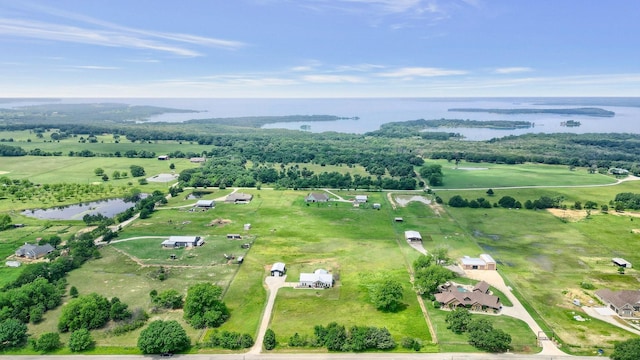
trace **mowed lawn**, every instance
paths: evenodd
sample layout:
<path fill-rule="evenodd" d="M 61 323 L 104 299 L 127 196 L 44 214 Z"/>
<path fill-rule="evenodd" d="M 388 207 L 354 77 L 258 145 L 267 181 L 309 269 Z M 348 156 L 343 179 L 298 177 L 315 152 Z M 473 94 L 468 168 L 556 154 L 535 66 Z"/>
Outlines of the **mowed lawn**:
<path fill-rule="evenodd" d="M 408 246 L 394 229 L 393 222 L 394 215 L 383 193 L 370 194 L 369 203 L 377 202 L 382 204 L 382 210 L 375 210 L 370 207 L 354 208 L 351 203 L 339 202 L 306 205 L 303 200 L 305 192 L 262 190 L 250 205 L 234 205 L 232 209 L 243 209 L 254 217 L 251 221 L 256 235 L 256 242 L 228 291 L 225 299 L 236 315 L 221 328 L 227 330 L 255 333 L 257 324 L 251 319 L 260 319 L 262 308 L 256 298 L 256 294 L 264 293 L 262 282 L 274 262 L 284 261 L 288 267 L 287 281 L 297 282 L 300 272 L 312 272 L 316 269 L 323 268 L 333 273 L 337 280 L 334 289 L 318 290 L 284 288 L 280 290 L 269 326 L 276 332 L 279 342 L 284 345 L 294 333 L 312 335 L 314 325 L 326 325 L 333 321 L 349 326 L 358 325 L 386 327 L 398 341 L 407 336 L 422 339 L 426 344 L 431 342 L 428 328 L 411 287 L 404 252 Z M 396 313 L 387 313 L 376 310 L 369 301 L 367 287 L 374 282 L 387 277 L 399 280 L 405 288 L 404 308 Z M 342 197 L 351 198 L 355 193 L 341 192 Z"/>
<path fill-rule="evenodd" d="M 442 166 L 444 186 L 434 189 L 487 188 L 512 187 L 519 186 L 562 186 L 585 185 L 594 185 L 615 183 L 615 177 L 599 174 L 589 174 L 585 168 L 576 168 L 572 171 L 566 166 L 535 164 L 521 164 L 515 165 L 480 163 L 472 163 L 462 162 L 456 167 L 454 163 L 449 163 L 445 161 L 437 162 Z M 432 160 L 427 162 L 431 164 Z"/>

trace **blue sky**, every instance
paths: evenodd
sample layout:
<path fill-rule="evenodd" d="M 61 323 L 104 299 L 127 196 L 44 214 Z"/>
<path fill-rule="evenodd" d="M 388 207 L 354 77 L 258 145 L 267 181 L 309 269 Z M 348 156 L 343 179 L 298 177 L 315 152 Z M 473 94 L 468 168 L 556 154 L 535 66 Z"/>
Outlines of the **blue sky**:
<path fill-rule="evenodd" d="M 56 0 L 0 0 L 0 97 L 376 97 L 503 96 L 640 96 L 640 0 L 328 0 Z"/>

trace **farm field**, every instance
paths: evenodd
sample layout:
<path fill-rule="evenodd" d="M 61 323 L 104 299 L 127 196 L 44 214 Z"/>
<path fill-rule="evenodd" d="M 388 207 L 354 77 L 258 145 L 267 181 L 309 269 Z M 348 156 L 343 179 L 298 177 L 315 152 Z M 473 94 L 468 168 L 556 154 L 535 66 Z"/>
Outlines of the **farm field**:
<path fill-rule="evenodd" d="M 470 199 L 484 197 L 494 203 L 507 194 L 522 202 L 542 196 L 561 197 L 566 205 L 590 200 L 605 205 L 619 192 L 639 192 L 640 182 L 628 181 L 614 186 L 500 189 L 490 198 L 484 189 L 518 185 L 523 180 L 513 174 L 530 174 L 521 178 L 547 185 L 611 184 L 616 180 L 612 177 L 542 165 L 507 165 L 486 170 L 467 170 L 462 177 L 445 169 L 445 184 L 452 188 L 482 187 L 482 190 L 434 190 L 445 202 L 441 205 L 413 202 L 393 208 L 400 198 L 423 195 L 432 200 L 425 192 L 369 192 L 369 204 L 357 208 L 348 202 L 306 204 L 303 199 L 309 191 L 240 189 L 236 191 L 253 194 L 250 204 L 228 204 L 221 200 L 234 189 L 187 189 L 158 208 L 150 218 L 137 220 L 120 231 L 113 243 L 101 249 L 101 257 L 70 273 L 67 280 L 83 294 L 97 292 L 108 297 L 116 296 L 133 308 L 150 309 L 150 290 L 176 289 L 184 294 L 190 285 L 207 280 L 225 288 L 224 299 L 231 311 L 231 318 L 219 329 L 255 335 L 266 298 L 263 282 L 272 263 L 282 261 L 288 265 L 287 281 L 296 282 L 300 273 L 322 268 L 331 271 L 337 279 L 336 287 L 329 290 L 280 288 L 269 327 L 274 330 L 281 346 L 276 351 L 298 351 L 285 345 L 294 333 L 311 337 L 314 325 L 326 325 L 334 320 L 346 326 L 359 325 L 387 327 L 398 343 L 404 336 L 420 339 L 425 346 L 422 351 L 474 351 L 463 338 L 446 329 L 443 311 L 434 309 L 427 296 L 425 302 L 439 342 L 435 345 L 409 280 L 409 269 L 419 254 L 404 241 L 404 230 L 418 230 L 423 234 L 426 251 L 445 246 L 454 262 L 464 255 L 491 254 L 499 263 L 499 271 L 543 321 L 542 327 L 552 329 L 561 340 L 563 350 L 576 354 L 591 354 L 598 348 L 610 350 L 615 342 L 629 338 L 630 334 L 609 324 L 593 319 L 578 324 L 572 316 L 589 317 L 571 302 L 577 298 L 584 304 L 594 301 L 593 290 L 581 288 L 581 282 L 591 283 L 597 288 L 638 289 L 638 272 L 633 269 L 620 276 L 610 262 L 611 257 L 621 257 L 638 264 L 640 257 L 629 249 L 640 240 L 634 230 L 640 228 L 630 213 L 610 214 L 570 212 L 565 218 L 546 211 L 527 210 L 450 208 L 445 203 L 456 193 Z M 59 169 L 71 167 L 67 175 L 85 173 L 90 177 L 100 161 L 116 169 L 122 160 L 143 166 L 149 174 L 168 166 L 168 162 L 151 159 L 53 157 L 53 164 L 37 167 L 35 157 L 25 157 L 30 166 L 22 168 L 4 162 L 0 156 L 0 168 L 18 172 L 29 178 L 41 176 L 42 184 L 57 179 Z M 0 251 L 7 256 L 28 239 L 56 234 L 65 237 L 84 227 L 80 222 L 28 220 L 13 214 L 29 226 L 8 230 L 0 241 Z M 377 311 L 368 299 L 368 286 L 382 279 L 396 279 L 404 285 L 404 307 L 395 314 Z M 515 352 L 536 352 L 535 335 L 520 321 L 502 317 L 492 317 L 495 326 L 512 334 Z M 124 336 L 111 336 L 107 328 L 93 332 L 100 352 L 136 352 L 135 343 L 141 328 Z M 162 249 L 159 242 L 171 235 L 203 236 L 206 244 L 194 249 Z M 211 330 L 195 330 L 183 322 L 181 310 L 153 313 L 151 319 L 175 319 L 183 324 L 193 342 L 205 342 Z M 34 335 L 55 330 L 60 308 L 46 313 L 43 323 L 28 326 Z M 196 190 L 203 199 L 216 199 L 213 209 L 190 211 L 197 200 L 187 196 Z M 21 270 L 2 267 L 0 273 L 5 283 L 18 276 Z M 352 199 L 363 191 L 332 191 L 345 199 Z M 153 275 L 161 266 L 167 270 L 167 279 L 161 282 Z M 246 257 L 242 266 L 226 259 L 225 254 Z M 227 240 L 226 233 L 242 234 L 243 240 Z M 381 210 L 374 210 L 370 203 L 382 203 Z M 250 249 L 241 249 L 242 243 L 251 243 Z M 393 222 L 395 217 L 403 217 L 403 222 Z M 244 224 L 251 224 L 251 230 L 244 230 Z"/>

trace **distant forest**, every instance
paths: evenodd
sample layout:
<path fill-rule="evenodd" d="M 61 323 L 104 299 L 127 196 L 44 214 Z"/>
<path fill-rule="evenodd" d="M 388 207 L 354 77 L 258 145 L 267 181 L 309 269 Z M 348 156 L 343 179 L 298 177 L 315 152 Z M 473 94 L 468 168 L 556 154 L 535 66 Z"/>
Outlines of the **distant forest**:
<path fill-rule="evenodd" d="M 454 119 L 418 120 L 385 124 L 378 130 L 364 134 L 350 134 L 330 132 L 318 133 L 279 129 L 257 129 L 255 124 L 265 122 L 294 121 L 298 116 L 198 120 L 184 123 L 160 123 L 108 122 L 90 119 L 65 123 L 58 118 L 51 122 L 44 118 L 0 122 L 0 131 L 26 130 L 33 132 L 34 136 L 51 142 L 70 140 L 88 144 L 80 151 L 54 152 L 36 149 L 26 150 L 10 138 L 0 138 L 0 156 L 26 156 L 136 157 L 148 158 L 157 156 L 152 152 L 128 148 L 122 151 L 101 152 L 89 144 L 98 141 L 96 135 L 112 134 L 115 143 L 123 138 L 135 143 L 166 141 L 166 153 L 175 159 L 204 155 L 215 160 L 208 161 L 207 165 L 196 171 L 183 172 L 180 176 L 187 184 L 196 185 L 250 186 L 262 183 L 275 183 L 282 187 L 300 188 L 335 185 L 340 187 L 347 183 L 366 188 L 413 189 L 423 185 L 415 170 L 430 159 L 444 159 L 458 161 L 517 164 L 526 162 L 565 165 L 575 167 L 588 167 L 592 171 L 605 172 L 612 168 L 625 169 L 636 175 L 640 175 L 640 135 L 628 134 L 574 134 L 568 133 L 509 136 L 483 141 L 463 141 L 458 134 L 449 132 L 423 131 L 444 126 L 490 127 L 497 126 L 527 126 L 526 122 L 479 121 Z M 353 166 L 360 165 L 366 169 L 368 176 L 342 178 L 336 173 L 314 173 L 305 168 L 305 163 L 323 165 Z M 181 147 L 182 142 L 209 146 L 202 154 L 184 153 Z M 335 118 L 331 116 L 312 116 L 320 121 Z M 274 170 L 273 164 L 280 164 L 280 170 Z"/>

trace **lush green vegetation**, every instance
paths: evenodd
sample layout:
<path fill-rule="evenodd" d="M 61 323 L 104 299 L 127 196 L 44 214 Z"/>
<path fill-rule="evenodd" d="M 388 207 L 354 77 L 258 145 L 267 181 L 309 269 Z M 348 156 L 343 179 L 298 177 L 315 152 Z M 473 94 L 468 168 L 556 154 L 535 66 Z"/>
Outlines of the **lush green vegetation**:
<path fill-rule="evenodd" d="M 633 263 L 640 261 L 629 245 L 637 242 L 637 227 L 629 211 L 638 207 L 636 182 L 620 182 L 607 171 L 615 167 L 640 174 L 640 137 L 627 134 L 582 134 L 528 135 L 481 142 L 450 141 L 447 136 L 416 136 L 413 123 L 390 125 L 378 133 L 359 135 L 252 129 L 270 118 L 259 118 L 238 122 L 216 119 L 183 124 L 73 123 L 56 118 L 57 123 L 44 125 L 35 120 L 5 123 L 0 146 L 0 228 L 0 255 L 9 256 L 24 242 L 51 243 L 56 249 L 48 262 L 26 262 L 19 268 L 0 267 L 2 319 L 19 318 L 19 324 L 6 324 L 17 347 L 27 344 L 21 329 L 26 326 L 33 339 L 28 351 L 111 353 L 141 353 L 148 347 L 137 347 L 147 321 L 175 321 L 190 341 L 179 343 L 178 351 L 217 351 L 221 348 L 240 349 L 253 344 L 266 297 L 263 282 L 270 264 L 281 260 L 287 264 L 289 281 L 296 281 L 299 274 L 321 268 L 333 273 L 337 286 L 327 290 L 280 288 L 270 323 L 269 347 L 276 351 L 297 351 L 329 343 L 340 345 L 329 350 L 363 351 L 374 348 L 395 351 L 475 351 L 467 336 L 447 331 L 446 313 L 432 306 L 428 294 L 453 275 L 439 265 L 487 251 L 498 261 L 500 273 L 543 329 L 553 331 L 567 352 L 589 354 L 599 347 L 612 352 L 615 343 L 631 338 L 624 330 L 590 317 L 571 302 L 598 303 L 592 292 L 600 288 L 638 289 L 636 269 L 628 269 L 623 275 L 610 265 L 610 257 L 623 257 Z M 136 195 L 143 192 L 152 195 L 116 222 L 140 212 L 140 218 L 120 229 L 107 227 L 112 221 L 91 215 L 83 221 L 41 220 L 20 215 L 22 210 Z M 476 315 L 489 320 L 491 328 L 510 334 L 512 350 L 519 352 L 536 352 L 535 336 L 525 324 L 509 317 Z M 100 324 L 68 327 L 70 310 L 93 293 L 101 299 L 93 307 L 100 310 Z M 203 236 L 206 245 L 190 249 L 163 249 L 159 242 L 170 235 Z M 421 230 L 425 249 L 438 258 L 422 257 L 403 239 L 404 230 Z M 254 196 L 250 204 L 236 205 L 222 202 L 235 185 Z M 212 286 L 216 303 L 192 303 L 197 296 L 188 296 L 202 282 Z M 306 204 L 302 198 L 321 187 L 333 188 L 330 202 Z M 216 199 L 215 209 L 193 211 L 195 191 L 200 199 Z M 487 351 L 505 350 L 489 338 L 472 342 Z M 355 208 L 349 200 L 366 191 L 370 201 Z M 422 313 L 416 292 L 424 294 L 430 321 Z M 154 177 L 175 171 L 173 182 L 153 182 Z M 93 239 L 106 235 L 113 243 L 96 248 Z M 386 189 L 421 189 L 425 181 L 431 191 L 384 192 Z M 382 334 L 383 347 L 362 341 Z M 207 157 L 205 165 L 189 162 L 189 157 Z M 57 334 L 61 318 L 71 331 Z M 226 239 L 228 233 L 242 234 L 242 241 Z M 478 333 L 496 333 L 481 322 Z M 534 205 L 550 199 L 553 209 Z M 219 326 L 219 330 L 198 329 L 204 325 Z M 157 160 L 159 154 L 168 154 L 169 161 Z M 467 200 L 466 208 L 452 205 Z M 419 194 L 425 202 L 410 200 Z M 575 314 L 589 321 L 576 322 Z M 37 305 L 23 298 L 39 299 Z M 243 255 L 242 265 L 233 259 Z"/>

